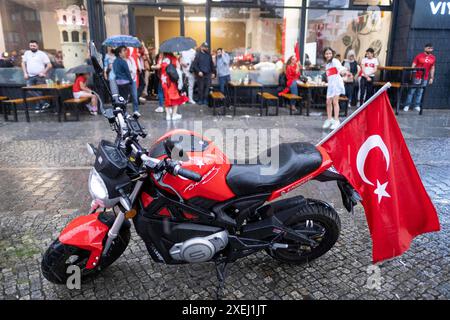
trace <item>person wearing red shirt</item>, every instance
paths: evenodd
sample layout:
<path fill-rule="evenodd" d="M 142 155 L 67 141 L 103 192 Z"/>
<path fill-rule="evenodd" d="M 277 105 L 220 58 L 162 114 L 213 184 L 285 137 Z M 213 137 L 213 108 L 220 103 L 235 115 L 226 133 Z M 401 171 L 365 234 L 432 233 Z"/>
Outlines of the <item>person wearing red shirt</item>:
<path fill-rule="evenodd" d="M 90 98 L 91 102 L 91 103 L 87 105 L 87 106 L 89 110 L 92 115 L 97 115 L 97 97 L 93 92 L 87 85 L 87 81 L 89 77 L 89 74 L 77 74 L 72 88 L 74 98 L 77 99 L 84 97 Z"/>
<path fill-rule="evenodd" d="M 416 85 L 421 85 L 421 88 L 410 88 L 405 105 L 404 110 L 405 112 L 409 111 L 411 105 L 413 105 L 415 111 L 421 112 L 420 111 L 424 89 L 428 85 L 432 85 L 434 81 L 435 71 L 436 57 L 432 54 L 434 49 L 432 44 L 426 44 L 423 52 L 416 56 L 413 62 L 412 67 L 425 68 L 425 74 L 421 71 L 417 71 L 413 83 Z"/>
<path fill-rule="evenodd" d="M 301 67 L 297 60 L 295 56 L 291 56 L 288 60 L 286 64 L 286 70 L 287 88 L 289 88 L 290 93 L 293 94 L 297 95 L 299 94 L 297 81 L 298 81 L 301 75 Z M 296 107 L 295 106 L 295 101 L 292 101 L 290 106 L 293 111 L 297 111 Z"/>

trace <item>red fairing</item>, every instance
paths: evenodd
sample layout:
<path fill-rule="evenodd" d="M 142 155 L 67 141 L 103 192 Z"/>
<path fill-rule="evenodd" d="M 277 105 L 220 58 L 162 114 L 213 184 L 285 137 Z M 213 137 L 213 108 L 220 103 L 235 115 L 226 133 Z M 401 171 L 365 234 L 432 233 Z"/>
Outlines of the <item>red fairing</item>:
<path fill-rule="evenodd" d="M 273 192 L 268 200 L 269 202 L 275 199 L 280 197 L 285 194 L 288 193 L 314 178 L 318 176 L 323 172 L 331 167 L 333 163 L 329 155 L 323 147 L 319 146 L 317 148 L 322 156 L 322 163 L 320 167 L 316 170 L 310 174 L 291 184 Z"/>
<path fill-rule="evenodd" d="M 179 176 L 165 175 L 162 182 L 171 186 L 186 200 L 197 197 L 206 198 L 217 201 L 226 201 L 236 196 L 228 186 L 226 182 L 226 178 L 231 166 L 229 161 L 225 154 L 215 145 L 208 139 L 196 133 L 185 130 L 174 130 L 161 137 L 157 142 L 158 143 L 173 135 L 195 136 L 209 143 L 204 151 L 191 152 L 184 149 L 190 160 L 182 162 L 182 167 L 198 173 L 204 178 L 199 182 L 195 182 Z M 160 185 L 156 180 L 155 184 L 171 193 L 172 191 Z"/>
<path fill-rule="evenodd" d="M 91 254 L 86 265 L 87 270 L 95 268 L 94 263 L 98 263 L 103 249 L 103 240 L 108 232 L 108 226 L 98 220 L 99 213 L 94 213 L 92 214 L 78 217 L 71 221 L 61 233 L 59 237 L 59 241 L 64 244 L 73 246 L 90 251 Z"/>

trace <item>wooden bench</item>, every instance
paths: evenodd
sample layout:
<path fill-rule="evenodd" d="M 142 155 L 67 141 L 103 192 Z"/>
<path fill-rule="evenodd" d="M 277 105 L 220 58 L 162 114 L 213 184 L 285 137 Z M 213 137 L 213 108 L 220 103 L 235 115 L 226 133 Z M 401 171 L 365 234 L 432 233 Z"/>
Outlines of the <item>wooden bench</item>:
<path fill-rule="evenodd" d="M 285 106 L 285 102 L 288 101 L 290 106 L 289 107 L 290 111 L 290 115 L 293 115 L 293 111 L 291 107 L 291 102 L 293 101 L 295 102 L 295 106 L 297 106 L 299 102 L 301 102 L 302 98 L 302 97 L 299 96 L 294 94 L 288 93 L 284 93 L 279 96 L 283 99 L 283 106 Z M 301 103 L 300 103 L 300 115 L 302 115 L 302 111 L 303 107 Z"/>
<path fill-rule="evenodd" d="M 79 106 L 83 104 L 83 105 L 89 102 L 90 102 L 90 98 L 86 97 L 82 97 L 77 99 L 75 98 L 68 99 L 63 101 L 63 108 L 62 113 L 63 111 L 64 122 L 69 121 L 67 118 L 67 110 L 69 105 L 71 106 L 75 106 L 76 118 L 75 122 L 76 121 L 79 121 L 79 115 L 80 111 Z"/>
<path fill-rule="evenodd" d="M 0 101 L 8 100 L 8 97 L 4 96 L 0 96 Z"/>
<path fill-rule="evenodd" d="M 269 107 L 268 103 L 271 102 L 275 101 L 276 103 L 276 116 L 280 115 L 279 114 L 279 98 L 267 92 L 262 92 L 257 94 L 260 98 L 261 99 L 260 110 L 260 116 L 262 116 L 263 115 L 262 110 L 264 107 L 266 110 L 266 116 L 268 116 Z"/>
<path fill-rule="evenodd" d="M 215 91 L 217 92 L 212 92 L 210 95 L 212 102 L 213 114 L 215 117 L 216 113 L 216 108 L 218 103 L 223 103 L 223 115 L 226 115 L 226 99 L 223 93 L 221 92 L 219 92 Z"/>
<path fill-rule="evenodd" d="M 344 107 L 343 108 L 339 108 L 344 111 L 345 118 L 346 117 L 348 116 L 349 98 L 345 96 L 340 96 L 339 99 L 339 105 Z"/>
<path fill-rule="evenodd" d="M 30 122 L 29 112 L 28 107 L 28 102 L 50 101 L 54 99 L 54 97 L 49 95 L 45 96 L 39 96 L 27 97 L 26 100 L 22 98 L 12 99 L 5 100 L 1 101 L 3 108 L 4 117 L 5 121 L 9 121 L 8 116 L 8 112 L 7 108 L 11 106 L 13 107 L 14 115 L 14 122 L 18 122 L 17 106 L 20 105 L 25 105 L 25 109 L 26 121 Z"/>
<path fill-rule="evenodd" d="M 399 89 L 401 87 L 401 83 L 399 82 L 391 82 L 391 87 L 394 88 Z M 374 82 L 374 86 L 376 87 L 380 87 L 384 86 L 387 82 L 383 82 L 379 81 L 378 82 Z"/>

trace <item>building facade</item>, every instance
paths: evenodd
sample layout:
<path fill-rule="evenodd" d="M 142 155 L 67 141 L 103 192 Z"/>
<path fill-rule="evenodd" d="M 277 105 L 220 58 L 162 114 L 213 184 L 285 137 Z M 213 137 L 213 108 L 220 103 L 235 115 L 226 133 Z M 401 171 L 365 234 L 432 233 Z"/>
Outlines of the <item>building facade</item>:
<path fill-rule="evenodd" d="M 450 30 L 450 9 L 446 1 L 412 0 L 83 0 L 42 0 L 37 8 L 34 0 L 0 0 L 1 15 L 0 28 L 0 51 L 22 50 L 31 36 L 41 41 L 43 49 L 51 51 L 63 50 L 65 56 L 69 57 L 67 46 L 71 48 L 70 54 L 85 57 L 85 36 L 99 44 L 108 36 L 116 34 L 132 34 L 144 41 L 147 46 L 157 48 L 165 40 L 171 37 L 181 35 L 193 37 L 198 43 L 207 41 L 212 49 L 222 48 L 234 56 L 232 78 L 239 78 L 250 72 L 255 76 L 255 80 L 269 85 L 277 83 L 280 61 L 285 61 L 291 56 L 297 56 L 305 66 L 313 70 L 319 68 L 323 64 L 322 49 L 330 45 L 344 60 L 350 51 L 355 53 L 358 59 L 362 59 L 367 48 L 373 47 L 382 65 L 410 65 L 415 55 L 421 52 L 425 43 L 434 42 L 438 64 L 435 84 L 426 91 L 425 108 L 450 108 L 450 101 L 447 93 L 450 88 L 449 46 Z M 83 25 L 65 26 L 61 21 L 61 13 L 75 5 L 88 17 Z M 33 30 L 24 30 L 25 17 L 37 16 Z M 72 42 L 72 28 L 79 34 L 78 42 Z M 12 21 L 11 11 L 18 12 L 21 20 Z"/>

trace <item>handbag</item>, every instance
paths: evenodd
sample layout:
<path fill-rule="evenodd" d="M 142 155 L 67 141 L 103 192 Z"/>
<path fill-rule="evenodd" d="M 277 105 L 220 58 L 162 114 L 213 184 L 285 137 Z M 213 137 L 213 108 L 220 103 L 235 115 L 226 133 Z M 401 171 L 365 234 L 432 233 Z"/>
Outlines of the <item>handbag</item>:
<path fill-rule="evenodd" d="M 173 64 L 169 64 L 166 68 L 166 72 L 169 78 L 172 82 L 178 82 L 179 78 L 179 75 L 176 68 Z"/>

